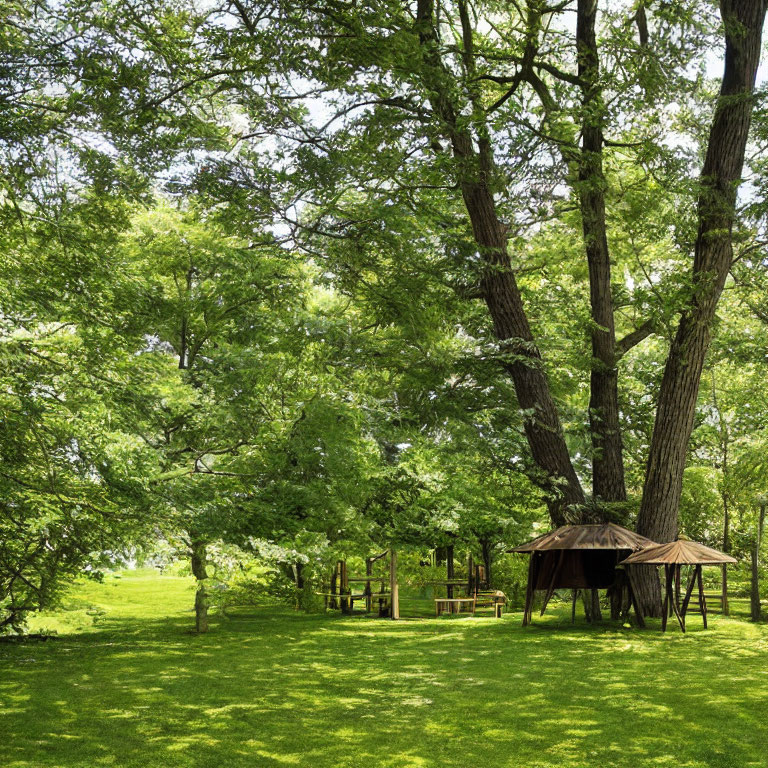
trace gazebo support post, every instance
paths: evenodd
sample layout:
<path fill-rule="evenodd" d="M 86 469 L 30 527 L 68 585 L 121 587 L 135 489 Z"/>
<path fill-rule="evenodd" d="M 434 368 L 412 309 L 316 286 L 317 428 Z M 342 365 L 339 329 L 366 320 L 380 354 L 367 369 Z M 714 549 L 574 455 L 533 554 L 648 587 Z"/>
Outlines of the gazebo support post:
<path fill-rule="evenodd" d="M 703 620 L 704 629 L 707 629 L 707 610 L 706 599 L 704 595 L 702 580 L 702 566 L 697 564 L 695 574 L 698 585 L 700 606 Z"/>
<path fill-rule="evenodd" d="M 621 617 L 623 600 L 625 575 L 622 571 L 615 569 L 615 577 L 614 584 L 608 590 L 607 594 L 609 598 L 611 620 L 616 620 Z M 621 556 L 617 549 L 615 559 L 615 566 L 617 566 Z"/>
<path fill-rule="evenodd" d="M 626 565 L 625 568 L 628 578 L 628 588 L 631 604 L 635 612 L 637 622 L 639 627 L 644 628 L 646 627 L 643 614 L 635 595 L 634 583 L 632 574 L 633 572 L 633 566 Z"/>
<path fill-rule="evenodd" d="M 571 612 L 572 624 L 575 623 L 576 610 L 576 606 L 578 594 L 579 591 L 576 589 L 572 589 L 572 610 Z"/>
<path fill-rule="evenodd" d="M 680 625 L 682 631 L 685 632 L 685 625 L 677 603 L 674 585 L 679 578 L 680 564 L 665 564 L 665 595 L 662 620 L 662 631 L 666 632 L 667 621 L 669 613 L 674 613 Z"/>
<path fill-rule="evenodd" d="M 454 579 L 455 570 L 454 567 L 454 547 L 452 543 L 446 547 L 446 577 L 449 582 Z M 448 599 L 452 599 L 454 595 L 453 592 L 453 585 L 449 583 L 446 588 L 446 594 Z"/>
<path fill-rule="evenodd" d="M 686 615 L 689 603 L 696 580 L 696 575 L 697 571 L 700 566 L 695 566 L 689 575 L 689 579 L 686 591 L 681 610 L 684 620 Z"/>
<path fill-rule="evenodd" d="M 528 579 L 527 583 L 523 622 L 523 626 L 527 625 L 531 622 L 533 603 L 533 599 L 535 584 L 536 570 L 536 553 L 532 553 L 529 560 Z"/>
<path fill-rule="evenodd" d="M 543 616 L 549 601 L 554 593 L 555 587 L 556 579 L 560 571 L 565 558 L 565 550 L 560 550 L 558 561 L 553 571 L 543 602 L 540 615 Z"/>
<path fill-rule="evenodd" d="M 674 582 L 673 607 L 674 612 L 677 618 L 683 633 L 686 631 L 684 617 L 681 615 L 679 601 L 679 597 L 681 574 L 681 564 L 677 563 L 673 567 Z"/>

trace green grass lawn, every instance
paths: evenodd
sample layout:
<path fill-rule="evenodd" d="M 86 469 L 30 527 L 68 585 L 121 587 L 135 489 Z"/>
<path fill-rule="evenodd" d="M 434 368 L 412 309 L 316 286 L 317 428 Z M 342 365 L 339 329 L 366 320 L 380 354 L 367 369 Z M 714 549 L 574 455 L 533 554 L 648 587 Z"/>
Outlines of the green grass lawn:
<path fill-rule="evenodd" d="M 689 632 L 626 629 L 609 623 L 598 628 L 568 621 L 566 609 L 523 630 L 519 612 L 497 621 L 487 616 L 393 621 L 337 615 L 305 615 L 279 609 L 262 609 L 236 619 L 215 619 L 207 637 L 190 634 L 192 591 L 190 580 L 130 571 L 103 584 L 79 584 L 60 612 L 39 618 L 38 625 L 59 631 L 57 640 L 0 645 L 0 766 L 7 768 L 298 766 L 486 767 L 667 766 L 701 768 L 768 766 L 768 627 L 714 617 L 706 633 L 698 616 L 691 617 Z"/>

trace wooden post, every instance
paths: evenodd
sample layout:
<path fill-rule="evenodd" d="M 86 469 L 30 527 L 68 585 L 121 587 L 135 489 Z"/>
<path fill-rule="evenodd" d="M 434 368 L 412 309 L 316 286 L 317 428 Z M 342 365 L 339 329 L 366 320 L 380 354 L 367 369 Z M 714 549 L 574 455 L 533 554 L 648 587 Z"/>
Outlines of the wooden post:
<path fill-rule="evenodd" d="M 334 567 L 331 578 L 331 583 L 330 587 L 331 597 L 329 605 L 331 609 L 336 609 L 340 607 L 337 601 L 336 595 L 337 595 L 338 572 L 339 568 L 339 563 L 337 562 Z"/>
<path fill-rule="evenodd" d="M 471 552 L 468 555 L 467 569 L 468 577 L 468 597 L 474 594 L 477 592 L 478 586 L 476 579 L 476 573 L 473 558 Z"/>
<path fill-rule="evenodd" d="M 565 558 L 565 550 L 560 550 L 557 563 L 553 570 L 551 579 L 542 604 L 540 615 L 543 616 L 550 599 L 555 590 L 555 583 Z"/>
<path fill-rule="evenodd" d="M 702 565 L 696 565 L 695 574 L 698 583 L 700 607 L 702 615 L 704 629 L 707 629 L 707 612 L 706 599 L 704 595 L 702 580 Z"/>
<path fill-rule="evenodd" d="M 662 613 L 662 632 L 666 631 L 667 622 L 669 611 L 670 586 L 671 587 L 669 575 L 669 564 L 664 564 L 665 574 L 665 594 Z"/>
<path fill-rule="evenodd" d="M 636 597 L 633 578 L 633 566 L 627 565 L 625 568 L 628 578 L 628 586 L 630 597 L 630 601 L 635 613 L 637 621 L 639 627 L 644 628 L 645 624 L 644 617 L 639 602 Z"/>
<path fill-rule="evenodd" d="M 371 580 L 369 579 L 366 583 L 365 591 L 366 599 L 366 612 L 370 613 L 372 610 L 372 599 Z M 372 567 L 373 565 L 371 557 L 366 558 L 366 576 L 372 576 Z"/>
<path fill-rule="evenodd" d="M 684 618 L 681 614 L 679 604 L 679 593 L 681 564 L 677 563 L 672 566 L 672 573 L 674 577 L 674 587 L 675 591 L 672 599 L 673 610 L 677 618 L 683 633 L 686 631 Z"/>
<path fill-rule="evenodd" d="M 343 613 L 348 614 L 352 612 L 352 608 L 351 601 L 349 597 L 350 593 L 348 579 L 347 565 L 345 560 L 339 561 L 340 571 L 340 580 L 341 608 Z"/>
<path fill-rule="evenodd" d="M 481 588 L 486 589 L 490 589 L 490 583 L 487 577 L 487 573 L 484 565 L 478 565 L 475 566 L 474 575 L 475 575 L 474 584 L 475 593 L 481 590 Z"/>
<path fill-rule="evenodd" d="M 530 555 L 524 612 L 523 621 L 523 626 L 527 626 L 530 622 L 532 617 L 534 590 L 535 591 L 536 566 L 535 563 L 536 553 L 532 552 Z"/>
<path fill-rule="evenodd" d="M 695 582 L 696 578 L 696 568 L 695 566 L 689 575 L 689 582 L 686 591 L 681 610 L 682 615 L 684 619 L 686 615 L 689 603 L 691 597 Z"/>
<path fill-rule="evenodd" d="M 447 580 L 450 581 L 454 579 L 455 570 L 454 569 L 454 546 L 451 544 L 446 547 L 446 566 Z M 447 584 L 447 596 L 449 600 L 453 598 L 453 584 Z"/>
<path fill-rule="evenodd" d="M 571 610 L 572 618 L 572 624 L 575 623 L 576 607 L 578 593 L 578 589 L 572 589 L 572 612 Z"/>
<path fill-rule="evenodd" d="M 390 550 L 390 587 L 391 619 L 396 620 L 400 618 L 399 605 L 399 593 L 397 579 L 397 554 L 395 550 Z"/>

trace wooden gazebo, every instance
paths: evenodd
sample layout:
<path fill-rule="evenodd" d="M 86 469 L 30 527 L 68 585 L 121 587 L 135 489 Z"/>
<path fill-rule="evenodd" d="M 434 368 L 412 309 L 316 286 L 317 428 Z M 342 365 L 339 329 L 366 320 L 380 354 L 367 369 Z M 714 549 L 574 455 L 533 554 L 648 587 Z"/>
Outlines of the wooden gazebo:
<path fill-rule="evenodd" d="M 543 590 L 545 594 L 541 613 L 542 616 L 555 589 L 574 589 L 574 610 L 576 590 L 615 588 L 626 589 L 641 623 L 642 617 L 636 606 L 631 584 L 617 568 L 618 563 L 632 553 L 657 546 L 655 542 L 627 529 L 613 523 L 563 526 L 516 548 L 511 551 L 531 555 L 529 566 L 523 625 L 529 624 L 532 618 L 533 598 L 536 590 Z"/>
<path fill-rule="evenodd" d="M 667 619 L 671 609 L 675 614 L 683 632 L 685 632 L 685 618 L 694 586 L 698 584 L 699 604 L 705 630 L 707 626 L 707 608 L 702 582 L 702 567 L 706 565 L 720 565 L 738 562 L 733 557 L 697 542 L 684 539 L 679 539 L 672 542 L 653 546 L 634 553 L 624 559 L 620 564 L 625 566 L 642 565 L 665 565 L 665 593 L 662 616 L 662 631 L 666 631 Z M 683 565 L 693 566 L 682 605 L 680 603 L 681 570 Z"/>

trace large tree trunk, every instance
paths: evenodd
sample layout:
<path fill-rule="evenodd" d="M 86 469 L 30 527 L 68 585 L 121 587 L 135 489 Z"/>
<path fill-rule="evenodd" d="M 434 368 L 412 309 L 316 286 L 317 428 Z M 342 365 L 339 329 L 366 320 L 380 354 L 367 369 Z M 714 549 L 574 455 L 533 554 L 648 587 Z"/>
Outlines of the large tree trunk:
<path fill-rule="evenodd" d="M 638 533 L 660 542 L 672 541 L 677 534 L 677 515 L 688 444 L 693 425 L 702 367 L 709 345 L 712 321 L 732 260 L 732 235 L 737 187 L 742 172 L 746 143 L 751 119 L 756 71 L 759 63 L 762 31 L 766 10 L 766 0 L 721 0 L 721 10 L 725 31 L 725 68 L 700 181 L 698 204 L 699 224 L 692 275 L 693 293 L 689 304 L 684 310 L 668 356 L 660 390 L 638 521 Z M 642 578 L 638 596 L 645 612 L 656 615 L 660 612 L 658 583 L 654 586 L 651 579 Z"/>
<path fill-rule="evenodd" d="M 621 501 L 626 499 L 621 435 L 619 423 L 618 390 L 614 312 L 611 290 L 611 265 L 607 238 L 605 196 L 606 181 L 603 169 L 603 120 L 604 108 L 599 80 L 599 61 L 595 31 L 597 0 L 578 0 L 576 35 L 579 77 L 582 91 L 582 148 L 579 165 L 577 186 L 581 213 L 583 234 L 589 269 L 591 315 L 592 322 L 590 331 L 592 352 L 589 413 L 593 459 L 593 495 L 605 501 Z"/>
<path fill-rule="evenodd" d="M 565 524 L 567 508 L 584 503 L 584 494 L 572 464 L 557 411 L 543 367 L 540 353 L 534 341 L 507 251 L 506 229 L 498 218 L 492 196 L 485 182 L 465 182 L 461 186 L 465 204 L 471 220 L 475 238 L 487 265 L 481 284 L 497 338 L 504 343 L 504 350 L 511 361 L 504 364 L 513 381 L 519 405 L 524 414 L 524 429 L 534 462 L 544 473 L 534 478 L 548 493 L 548 506 L 553 525 Z"/>
<path fill-rule="evenodd" d="M 423 78 L 435 113 L 439 116 L 457 162 L 457 174 L 464 203 L 469 216 L 476 245 L 485 265 L 481 283 L 481 290 L 493 322 L 494 333 L 501 343 L 507 361 L 504 365 L 513 381 L 518 402 L 524 414 L 524 429 L 534 462 L 539 469 L 533 479 L 547 491 L 550 515 L 555 526 L 564 524 L 568 506 L 583 503 L 584 494 L 570 459 L 559 417 L 542 364 L 541 354 L 534 341 L 508 254 L 507 228 L 500 219 L 489 183 L 494 170 L 491 143 L 484 124 L 483 110 L 473 103 L 475 126 L 478 132 L 476 149 L 470 130 L 458 124 L 456 117 L 460 110 L 454 103 L 450 84 L 453 77 L 440 58 L 439 41 L 435 29 L 434 0 L 419 0 L 417 10 L 417 29 L 423 53 Z M 464 40 L 464 59 L 469 82 L 474 78 L 472 43 L 466 6 L 460 4 Z"/>
<path fill-rule="evenodd" d="M 208 577 L 206 566 L 206 543 L 196 540 L 192 542 L 191 553 L 191 569 L 193 574 L 197 580 L 197 587 L 195 601 L 195 617 L 196 631 L 199 633 L 204 633 L 208 631 L 208 601 L 206 587 L 205 583 Z"/>

